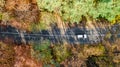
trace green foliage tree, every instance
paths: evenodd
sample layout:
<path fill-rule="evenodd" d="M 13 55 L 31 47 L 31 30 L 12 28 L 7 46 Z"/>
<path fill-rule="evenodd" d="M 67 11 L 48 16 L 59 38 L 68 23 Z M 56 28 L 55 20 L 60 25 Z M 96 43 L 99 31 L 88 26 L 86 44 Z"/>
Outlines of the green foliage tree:
<path fill-rule="evenodd" d="M 83 15 L 87 17 L 87 16 L 91 16 L 96 19 L 96 18 L 100 16 L 104 17 L 110 21 L 114 18 L 115 18 L 116 15 L 120 14 L 120 6 L 119 8 L 120 4 L 120 0 L 37 0 L 38 5 L 40 10 L 42 11 L 46 11 L 50 12 L 55 13 L 57 12 L 62 18 L 65 22 L 66 21 L 76 22 L 81 20 L 81 16 Z"/>

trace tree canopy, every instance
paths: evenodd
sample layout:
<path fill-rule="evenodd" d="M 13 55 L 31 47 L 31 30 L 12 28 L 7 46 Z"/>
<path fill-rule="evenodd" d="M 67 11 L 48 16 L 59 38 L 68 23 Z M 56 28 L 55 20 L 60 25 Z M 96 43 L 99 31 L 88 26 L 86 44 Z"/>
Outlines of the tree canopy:
<path fill-rule="evenodd" d="M 39 7 L 40 12 L 41 11 L 47 11 L 53 13 L 57 13 L 61 16 L 64 21 L 66 21 L 77 22 L 81 20 L 81 17 L 82 15 L 87 16 L 91 16 L 96 19 L 96 18 L 100 17 L 98 16 L 104 17 L 110 21 L 114 19 L 116 15 L 119 15 L 120 13 L 120 6 L 119 8 L 120 4 L 120 0 L 37 0 L 37 3 Z"/>

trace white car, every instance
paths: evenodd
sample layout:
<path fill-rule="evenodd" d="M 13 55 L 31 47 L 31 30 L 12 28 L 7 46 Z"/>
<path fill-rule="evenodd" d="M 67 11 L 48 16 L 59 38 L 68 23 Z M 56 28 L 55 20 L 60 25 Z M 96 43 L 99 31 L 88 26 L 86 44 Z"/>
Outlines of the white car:
<path fill-rule="evenodd" d="M 78 39 L 81 38 L 82 38 L 86 39 L 87 37 L 87 35 L 85 34 L 83 35 L 77 35 Z"/>

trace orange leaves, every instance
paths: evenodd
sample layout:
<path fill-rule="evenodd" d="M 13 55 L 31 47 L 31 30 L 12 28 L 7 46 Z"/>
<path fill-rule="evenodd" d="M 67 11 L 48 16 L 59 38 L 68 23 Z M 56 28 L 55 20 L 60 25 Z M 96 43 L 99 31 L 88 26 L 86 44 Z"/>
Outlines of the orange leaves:
<path fill-rule="evenodd" d="M 30 30 L 30 26 L 34 23 L 40 22 L 39 21 L 39 12 L 36 2 L 36 0 L 6 0 L 5 9 L 6 7 L 7 12 L 11 13 L 10 14 L 11 19 L 7 20 L 10 21 L 11 26 L 15 27 L 19 29 Z"/>
<path fill-rule="evenodd" d="M 25 22 L 27 23 L 22 22 L 18 22 L 14 19 L 11 19 L 11 23 L 10 21 L 11 26 L 16 27 L 16 28 L 25 30 L 30 31 L 30 23 Z"/>
<path fill-rule="evenodd" d="M 21 10 L 27 10 L 31 7 L 29 5 L 32 3 L 36 3 L 36 0 L 6 0 L 5 8 L 8 10 L 18 9 Z"/>
<path fill-rule="evenodd" d="M 16 4 L 14 0 L 7 0 L 5 6 L 6 9 L 9 10 L 13 10 L 15 5 Z"/>
<path fill-rule="evenodd" d="M 31 56 L 31 52 L 30 54 L 31 50 L 29 49 L 31 49 L 29 45 L 22 45 L 20 46 L 16 46 L 14 47 L 15 53 L 15 62 L 14 67 L 42 67 L 42 63 L 37 61 L 33 58 Z"/>

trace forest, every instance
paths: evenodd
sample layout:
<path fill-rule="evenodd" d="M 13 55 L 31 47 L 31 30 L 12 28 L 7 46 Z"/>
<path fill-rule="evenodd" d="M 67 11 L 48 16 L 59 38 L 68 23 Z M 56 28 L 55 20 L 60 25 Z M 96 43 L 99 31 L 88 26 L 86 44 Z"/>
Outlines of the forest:
<path fill-rule="evenodd" d="M 120 0 L 0 0 L 0 67 L 120 67 Z"/>

